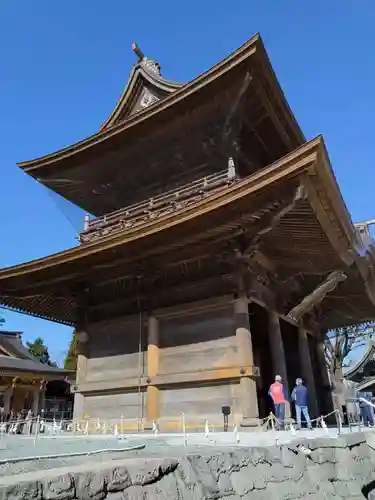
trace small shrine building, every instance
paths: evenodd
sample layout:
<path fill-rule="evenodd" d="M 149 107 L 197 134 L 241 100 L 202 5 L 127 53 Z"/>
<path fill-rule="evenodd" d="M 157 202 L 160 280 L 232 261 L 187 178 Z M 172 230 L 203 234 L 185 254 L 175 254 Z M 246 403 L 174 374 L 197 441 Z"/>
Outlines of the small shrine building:
<path fill-rule="evenodd" d="M 15 415 L 19 412 L 25 410 L 32 410 L 34 415 L 38 415 L 42 410 L 46 410 L 48 407 L 46 400 L 46 391 L 48 384 L 55 384 L 60 381 L 57 385 L 63 384 L 67 377 L 72 375 L 72 372 L 66 371 L 59 368 L 43 364 L 29 353 L 28 349 L 22 344 L 21 332 L 13 332 L 0 330 L 0 407 L 4 408 L 4 412 L 7 416 L 11 411 Z M 54 398 L 53 391 L 49 395 L 50 398 Z"/>

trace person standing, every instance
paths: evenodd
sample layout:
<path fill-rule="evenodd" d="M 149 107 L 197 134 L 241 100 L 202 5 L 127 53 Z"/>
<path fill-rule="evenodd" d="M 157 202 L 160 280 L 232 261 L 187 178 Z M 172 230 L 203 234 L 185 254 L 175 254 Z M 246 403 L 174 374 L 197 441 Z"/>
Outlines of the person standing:
<path fill-rule="evenodd" d="M 370 392 L 360 391 L 357 396 L 359 401 L 359 403 L 360 413 L 363 420 L 363 424 L 366 426 L 372 427 L 374 424 L 371 406 L 365 402 L 367 401 L 371 403 L 372 401 L 372 393 Z"/>
<path fill-rule="evenodd" d="M 301 415 L 303 413 L 308 429 L 312 430 L 311 420 L 309 415 L 308 406 L 308 391 L 303 382 L 301 378 L 296 378 L 296 385 L 292 391 L 291 398 L 295 405 L 296 412 L 296 416 L 298 428 L 302 428 Z"/>
<path fill-rule="evenodd" d="M 274 406 L 275 416 L 278 421 L 279 427 L 284 430 L 285 418 L 285 407 L 288 401 L 288 395 L 286 390 L 282 382 L 282 377 L 276 374 L 274 383 L 272 383 L 269 389 L 269 395 L 272 399 Z"/>

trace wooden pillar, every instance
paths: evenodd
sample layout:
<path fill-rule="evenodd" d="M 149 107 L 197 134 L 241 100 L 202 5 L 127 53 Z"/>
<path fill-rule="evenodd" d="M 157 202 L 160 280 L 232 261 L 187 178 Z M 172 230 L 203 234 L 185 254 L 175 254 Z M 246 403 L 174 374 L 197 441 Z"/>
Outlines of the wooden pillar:
<path fill-rule="evenodd" d="M 330 380 L 326 361 L 325 357 L 324 346 L 323 342 L 317 340 L 316 344 L 317 360 L 319 367 L 318 367 L 321 374 L 323 386 L 323 392 L 322 396 L 324 408 L 320 408 L 320 413 L 328 413 L 332 411 L 334 407 L 332 395 L 331 384 Z"/>
<path fill-rule="evenodd" d="M 148 336 L 147 359 L 147 371 L 148 378 L 147 397 L 146 418 L 147 416 L 146 428 L 152 428 L 152 422 L 157 420 L 159 417 L 159 389 L 154 384 L 153 378 L 158 374 L 159 370 L 159 329 L 158 320 L 154 316 L 150 315 L 148 319 Z"/>
<path fill-rule="evenodd" d="M 31 411 L 32 409 L 33 416 L 37 416 L 39 413 L 40 394 L 40 390 L 41 389 L 37 388 L 33 390 L 32 397 L 32 406 Z"/>
<path fill-rule="evenodd" d="M 275 311 L 269 311 L 269 341 L 271 352 L 272 363 L 274 372 L 274 376 L 280 375 L 285 388 L 290 396 L 290 390 L 288 380 L 284 346 L 281 331 L 279 314 Z M 290 418 L 291 414 L 289 401 L 285 409 L 285 418 Z"/>
<path fill-rule="evenodd" d="M 276 311 L 269 311 L 269 338 L 274 375 L 280 375 L 284 384 L 289 392 L 289 386 L 288 381 L 286 364 L 284 346 L 281 331 L 279 315 Z"/>
<path fill-rule="evenodd" d="M 317 397 L 314 375 L 310 354 L 308 338 L 306 330 L 302 327 L 300 327 L 298 333 L 298 344 L 300 360 L 301 370 L 301 375 L 304 382 L 308 390 L 309 402 L 310 415 L 313 419 L 319 415 Z"/>
<path fill-rule="evenodd" d="M 85 382 L 87 374 L 88 354 L 88 350 L 89 338 L 88 334 L 84 331 L 80 331 L 77 336 L 78 336 L 78 344 L 79 354 L 77 360 L 76 383 L 78 389 L 74 395 L 74 408 L 73 415 L 74 419 L 83 419 L 84 411 L 84 396 L 80 393 L 79 388 L 81 383 Z"/>
<path fill-rule="evenodd" d="M 254 366 L 254 361 L 248 306 L 248 300 L 246 296 L 242 295 L 234 301 L 234 308 L 236 331 L 236 337 L 238 353 L 238 359 L 240 366 Z M 259 419 L 259 413 L 257 396 L 256 381 L 252 378 L 248 376 L 241 376 L 240 381 L 241 404 L 242 410 L 242 420 L 241 425 L 246 426 L 257 426 Z"/>
<path fill-rule="evenodd" d="M 11 409 L 11 401 L 13 393 L 13 387 L 11 384 L 6 390 L 4 394 L 4 411 L 5 415 L 8 415 L 10 413 Z"/>
<path fill-rule="evenodd" d="M 84 413 L 84 403 L 85 397 L 80 391 L 80 385 L 85 382 L 87 374 L 87 369 L 89 353 L 89 335 L 86 330 L 87 326 L 87 315 L 89 304 L 89 295 L 88 290 L 80 290 L 77 295 L 76 312 L 76 331 L 78 344 L 77 345 L 78 350 L 76 376 L 76 389 L 74 395 L 74 401 L 73 418 L 77 420 L 83 419 Z"/>

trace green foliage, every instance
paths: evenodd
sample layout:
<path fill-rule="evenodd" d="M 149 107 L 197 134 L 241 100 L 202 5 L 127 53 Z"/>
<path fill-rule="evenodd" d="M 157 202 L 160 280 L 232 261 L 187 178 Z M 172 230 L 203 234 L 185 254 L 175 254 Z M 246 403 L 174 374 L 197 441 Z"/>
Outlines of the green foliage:
<path fill-rule="evenodd" d="M 64 363 L 64 368 L 68 370 L 74 370 L 74 372 L 77 368 L 77 360 L 79 352 L 78 349 L 78 338 L 76 330 L 74 330 L 73 333 L 72 339 L 70 343 L 69 347 Z"/>
<path fill-rule="evenodd" d="M 27 342 L 26 345 L 30 353 L 42 363 L 51 366 L 58 366 L 55 362 L 50 359 L 50 357 L 47 346 L 45 345 L 43 340 L 41 337 L 37 337 L 34 342 Z"/>

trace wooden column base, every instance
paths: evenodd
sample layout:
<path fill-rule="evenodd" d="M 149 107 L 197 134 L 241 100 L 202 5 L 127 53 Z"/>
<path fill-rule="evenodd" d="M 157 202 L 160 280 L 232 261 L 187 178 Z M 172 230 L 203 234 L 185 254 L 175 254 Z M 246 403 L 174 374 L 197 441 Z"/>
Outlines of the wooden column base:
<path fill-rule="evenodd" d="M 159 391 L 158 387 L 152 386 L 151 385 L 147 387 L 147 398 L 146 415 L 145 430 L 152 430 L 153 421 L 157 421 L 159 417 Z"/>
<path fill-rule="evenodd" d="M 240 422 L 240 426 L 244 428 L 258 428 L 260 423 L 260 419 L 255 417 L 244 417 Z"/>

